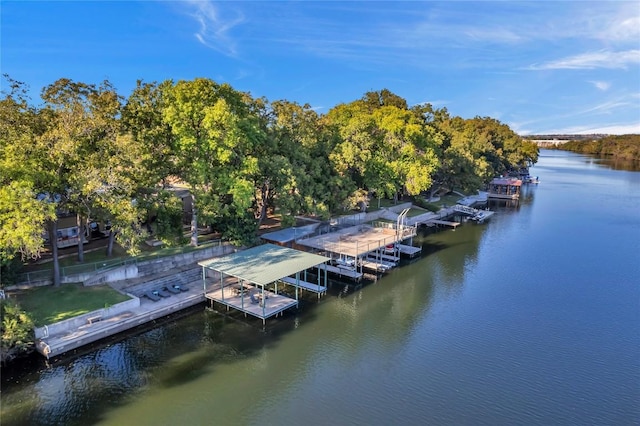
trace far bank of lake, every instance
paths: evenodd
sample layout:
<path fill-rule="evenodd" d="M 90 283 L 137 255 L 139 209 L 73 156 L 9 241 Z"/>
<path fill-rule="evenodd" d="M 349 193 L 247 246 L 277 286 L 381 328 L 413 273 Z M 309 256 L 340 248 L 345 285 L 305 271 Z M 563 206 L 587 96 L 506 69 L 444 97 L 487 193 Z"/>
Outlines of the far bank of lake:
<path fill-rule="evenodd" d="M 520 204 L 492 203 L 496 214 L 485 224 L 466 223 L 454 231 L 425 232 L 415 241 L 424 247 L 421 258 L 393 271 L 373 284 L 360 287 L 334 285 L 326 297 L 285 318 L 268 322 L 264 332 L 261 322 L 236 320 L 200 307 L 135 335 L 92 348 L 89 352 L 47 363 L 39 357 L 14 369 L 2 369 L 2 425 L 64 424 L 69 425 L 106 424 L 230 424 L 308 425 L 471 424 L 580 424 L 615 425 L 640 423 L 640 180 L 640 173 L 609 168 L 605 162 L 566 152 L 542 150 L 539 163 L 531 170 L 542 182 L 525 188 Z"/>

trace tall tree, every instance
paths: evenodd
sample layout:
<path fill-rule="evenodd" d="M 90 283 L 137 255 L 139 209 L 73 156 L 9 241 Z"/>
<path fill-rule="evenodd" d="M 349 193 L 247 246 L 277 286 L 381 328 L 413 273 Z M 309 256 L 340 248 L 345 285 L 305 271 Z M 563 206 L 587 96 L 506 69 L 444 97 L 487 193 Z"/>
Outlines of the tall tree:
<path fill-rule="evenodd" d="M 49 150 L 43 161 L 50 179 L 45 183 L 46 191 L 58 204 L 58 208 L 74 212 L 77 216 L 78 238 L 78 261 L 83 262 L 83 237 L 86 232 L 87 221 L 90 216 L 95 193 L 82 191 L 92 185 L 86 185 L 85 179 L 92 174 L 87 172 L 96 166 L 101 159 L 97 153 L 104 151 L 109 144 L 113 143 L 118 132 L 118 118 L 120 106 L 120 98 L 111 84 L 107 80 L 99 86 L 78 82 L 63 78 L 44 88 L 41 95 L 50 114 L 47 130 L 41 138 L 43 147 Z M 55 247 L 56 237 L 52 234 L 52 242 Z M 54 255 L 58 251 L 54 247 Z"/>
<path fill-rule="evenodd" d="M 250 177 L 257 166 L 257 160 L 250 155 L 259 130 L 249 117 L 246 96 L 227 85 L 220 85 L 208 79 L 200 78 L 191 81 L 182 81 L 164 88 L 164 98 L 163 119 L 171 128 L 174 140 L 174 151 L 180 177 L 189 187 L 192 199 L 191 245 L 198 246 L 199 212 L 209 224 L 215 220 L 234 239 L 241 238 L 246 231 L 236 231 L 254 223 L 250 210 L 253 199 L 253 185 Z"/>
<path fill-rule="evenodd" d="M 387 91 L 368 93 L 365 98 L 347 105 L 340 105 L 329 112 L 328 117 L 340 130 L 341 140 L 336 146 L 330 157 L 340 172 L 350 174 L 360 189 L 375 193 L 380 197 L 395 197 L 404 192 L 411 195 L 416 195 L 431 186 L 431 176 L 435 171 L 438 163 L 436 147 L 440 143 L 436 134 L 415 111 L 407 109 L 406 102 L 401 98 Z"/>
<path fill-rule="evenodd" d="M 155 237 L 167 244 L 172 244 L 182 236 L 182 202 L 175 197 L 172 191 L 172 182 L 179 174 L 178 163 L 174 150 L 174 142 L 171 126 L 164 121 L 163 114 L 166 103 L 163 92 L 173 84 L 170 80 L 159 84 L 155 82 L 148 83 L 138 80 L 136 87 L 128 98 L 122 112 L 122 131 L 130 137 L 131 148 L 137 152 L 138 158 L 134 168 L 136 175 L 133 181 L 137 186 L 134 197 L 149 230 L 153 221 L 155 224 Z"/>
<path fill-rule="evenodd" d="M 54 206 L 44 201 L 38 194 L 35 185 L 38 169 L 34 161 L 38 157 L 34 153 L 35 140 L 40 130 L 37 111 L 28 105 L 27 89 L 25 84 L 14 80 L 5 74 L 4 78 L 10 90 L 3 93 L 3 97 L 0 101 L 0 282 L 2 282 L 2 271 L 17 254 L 23 259 L 40 257 L 44 244 L 43 231 L 47 222 L 55 218 Z"/>

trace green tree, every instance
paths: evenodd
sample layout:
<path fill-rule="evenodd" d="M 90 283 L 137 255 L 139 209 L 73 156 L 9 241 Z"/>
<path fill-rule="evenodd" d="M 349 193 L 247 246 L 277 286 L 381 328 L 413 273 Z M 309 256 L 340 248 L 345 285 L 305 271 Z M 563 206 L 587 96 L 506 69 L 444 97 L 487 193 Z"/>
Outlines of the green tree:
<path fill-rule="evenodd" d="M 129 164 L 121 168 L 130 171 L 130 186 L 131 198 L 136 200 L 136 206 L 142 219 L 149 231 L 154 231 L 151 227 L 151 222 L 155 222 L 155 238 L 160 239 L 166 246 L 182 241 L 182 203 L 170 190 L 172 186 L 170 181 L 179 175 L 178 162 L 175 155 L 173 134 L 170 125 L 163 120 L 163 112 L 165 105 L 164 90 L 170 87 L 172 83 L 168 81 L 159 84 L 155 82 L 147 83 L 138 80 L 136 87 L 128 98 L 123 108 L 121 121 L 124 134 L 120 141 L 120 147 L 128 154 L 120 157 Z M 129 148 L 125 149 L 125 141 Z"/>
<path fill-rule="evenodd" d="M 3 93 L 3 97 L 0 101 L 0 284 L 2 281 L 3 273 L 17 254 L 23 259 L 40 257 L 45 243 L 43 235 L 47 222 L 55 218 L 55 207 L 39 196 L 35 183 L 38 179 L 36 157 L 34 150 L 35 141 L 40 131 L 37 111 L 28 105 L 25 85 L 6 76 L 4 76 L 11 90 Z"/>
<path fill-rule="evenodd" d="M 377 194 L 379 198 L 384 196 L 396 198 L 401 194 L 417 195 L 431 186 L 431 177 L 437 167 L 438 161 L 436 148 L 440 141 L 431 127 L 427 126 L 423 117 L 415 111 L 408 109 L 403 99 L 387 91 L 367 93 L 364 98 L 346 105 L 340 105 L 328 112 L 328 117 L 339 130 L 341 139 L 337 144 L 330 157 L 340 173 L 350 175 L 360 191 L 367 190 Z M 358 200 L 356 192 L 351 200 Z"/>
<path fill-rule="evenodd" d="M 82 239 L 96 194 L 85 189 L 93 186 L 87 184 L 86 179 L 103 159 L 97 154 L 103 152 L 114 139 L 118 131 L 117 117 L 119 113 L 120 101 L 119 97 L 109 82 L 105 81 L 99 87 L 63 78 L 44 88 L 41 95 L 46 104 L 39 114 L 44 131 L 36 140 L 34 162 L 37 172 L 36 188 L 50 203 L 54 204 L 58 212 L 72 212 L 76 213 L 79 239 L 78 250 L 78 258 L 80 262 L 84 260 Z M 51 220 L 49 230 L 54 270 L 54 285 L 60 285 L 60 272 L 58 259 L 57 236 L 57 220 Z"/>
<path fill-rule="evenodd" d="M 192 199 L 191 244 L 198 245 L 198 214 L 202 215 L 205 223 L 214 223 L 233 239 L 250 237 L 244 232 L 256 224 L 251 209 L 254 198 L 254 187 L 251 178 L 257 168 L 257 160 L 251 154 L 260 136 L 259 130 L 249 113 L 248 96 L 234 90 L 226 84 L 220 85 L 208 79 L 199 78 L 192 81 L 180 81 L 164 89 L 163 119 L 171 128 L 174 140 L 174 150 L 179 176 L 189 187 Z"/>
<path fill-rule="evenodd" d="M 17 304 L 7 299 L 0 300 L 1 320 L 1 327 L 0 362 L 3 364 L 22 354 L 26 353 L 33 349 L 34 342 L 33 321 L 27 313 L 21 310 Z"/>

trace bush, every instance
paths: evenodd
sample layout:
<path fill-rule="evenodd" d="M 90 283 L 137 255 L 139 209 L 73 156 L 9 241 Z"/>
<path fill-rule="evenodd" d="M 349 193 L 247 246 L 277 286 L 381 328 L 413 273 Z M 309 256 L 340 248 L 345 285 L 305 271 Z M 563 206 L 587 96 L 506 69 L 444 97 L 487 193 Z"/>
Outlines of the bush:
<path fill-rule="evenodd" d="M 29 315 L 20 309 L 19 305 L 10 300 L 4 299 L 0 301 L 0 308 L 2 321 L 1 327 L 0 362 L 5 363 L 13 359 L 21 354 L 25 354 L 33 350 L 35 337 L 33 329 L 34 325 L 33 321 Z"/>

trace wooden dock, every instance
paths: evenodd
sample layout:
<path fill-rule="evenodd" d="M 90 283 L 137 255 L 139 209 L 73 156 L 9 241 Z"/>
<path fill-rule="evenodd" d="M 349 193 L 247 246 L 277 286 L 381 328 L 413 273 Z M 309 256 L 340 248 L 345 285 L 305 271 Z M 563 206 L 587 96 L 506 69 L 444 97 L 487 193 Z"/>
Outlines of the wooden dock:
<path fill-rule="evenodd" d="M 386 272 L 396 266 L 396 265 L 389 262 L 378 260 L 371 258 L 366 258 L 361 263 L 363 268 L 377 272 Z"/>
<path fill-rule="evenodd" d="M 322 264 L 317 266 L 321 270 L 326 270 L 326 271 L 341 277 L 345 277 L 351 279 L 355 281 L 360 281 L 364 275 L 362 273 L 352 269 L 342 268 L 331 265 L 326 264 Z"/>
<path fill-rule="evenodd" d="M 262 292 L 256 288 L 249 288 L 250 291 L 245 291 L 238 294 L 229 286 L 206 292 L 205 298 L 217 303 L 223 304 L 229 308 L 233 308 L 246 314 L 254 316 L 263 320 L 276 315 L 287 309 L 298 306 L 298 301 L 281 294 L 276 294 L 269 291 L 264 291 L 264 299 L 262 299 Z M 258 303 L 252 300 L 251 291 L 253 291 L 253 299 L 258 298 Z"/>
<path fill-rule="evenodd" d="M 292 277 L 282 277 L 281 281 L 298 287 L 318 294 L 319 296 L 327 293 L 327 287 L 318 284 L 296 279 Z"/>
<path fill-rule="evenodd" d="M 400 244 L 396 244 L 396 246 L 400 254 L 402 254 L 406 255 L 410 257 L 413 257 L 420 253 L 421 253 L 422 249 L 421 247 L 416 247 L 409 245 Z"/>
<path fill-rule="evenodd" d="M 428 224 L 447 226 L 449 226 L 453 228 L 453 229 L 458 228 L 456 227 L 460 225 L 460 222 L 454 222 L 442 220 L 432 219 L 427 222 L 427 224 Z"/>

